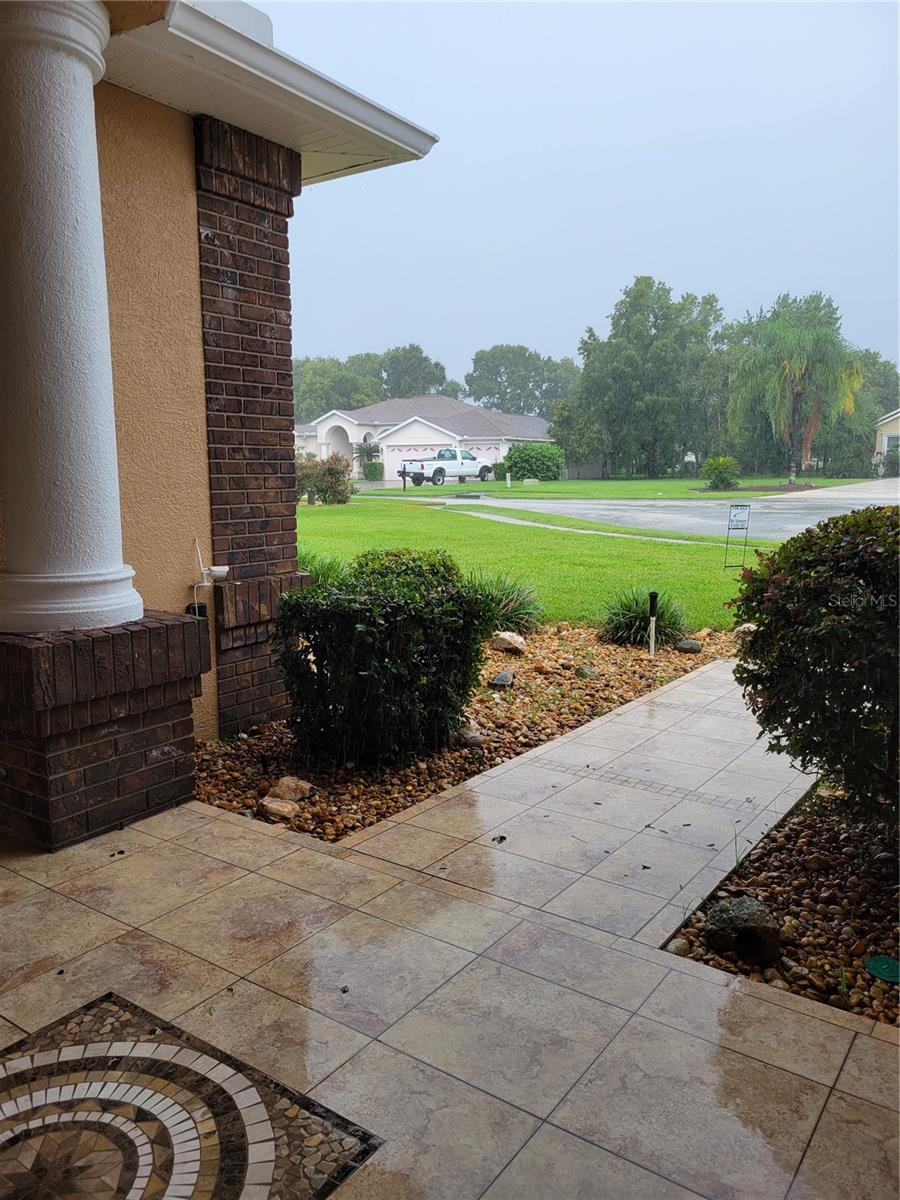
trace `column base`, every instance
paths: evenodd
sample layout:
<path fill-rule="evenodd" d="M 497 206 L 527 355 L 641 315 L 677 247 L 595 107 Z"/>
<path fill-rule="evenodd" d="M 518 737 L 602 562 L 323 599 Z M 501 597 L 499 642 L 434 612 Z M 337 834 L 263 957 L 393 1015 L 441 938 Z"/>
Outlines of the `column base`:
<path fill-rule="evenodd" d="M 0 636 L 0 827 L 25 840 L 51 850 L 88 838 L 190 799 L 193 793 L 193 729 L 191 700 L 200 693 L 200 675 L 210 668 L 207 621 L 179 614 L 149 613 L 141 621 L 84 631 Z"/>
<path fill-rule="evenodd" d="M 144 612 L 142 599 L 132 585 L 134 570 L 126 565 L 114 571 L 59 575 L 27 575 L 0 571 L 0 631 L 14 633 L 95 629 L 140 620 Z"/>

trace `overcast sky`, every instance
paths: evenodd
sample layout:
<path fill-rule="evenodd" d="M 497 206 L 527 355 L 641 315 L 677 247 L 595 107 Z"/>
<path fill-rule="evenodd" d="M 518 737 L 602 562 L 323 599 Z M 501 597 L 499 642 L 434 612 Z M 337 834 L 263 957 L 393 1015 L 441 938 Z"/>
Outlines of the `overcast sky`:
<path fill-rule="evenodd" d="M 273 17 L 277 47 L 438 134 L 441 140 L 425 160 L 312 186 L 299 198 L 291 230 L 295 354 L 341 355 L 417 341 L 461 380 L 476 349 L 498 342 L 522 342 L 552 356 L 572 355 L 587 324 L 602 332 L 620 291 L 638 274 L 651 274 L 681 291 L 716 292 L 730 317 L 772 302 L 779 292 L 825 291 L 835 297 L 850 340 L 897 358 L 897 8 L 891 3 L 450 4 L 284 3 L 259 4 Z"/>

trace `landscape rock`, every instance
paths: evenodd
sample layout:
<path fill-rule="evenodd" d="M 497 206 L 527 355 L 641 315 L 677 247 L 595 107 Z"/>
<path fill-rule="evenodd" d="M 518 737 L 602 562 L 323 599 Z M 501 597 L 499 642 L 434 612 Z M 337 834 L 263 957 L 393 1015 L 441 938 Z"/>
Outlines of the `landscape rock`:
<path fill-rule="evenodd" d="M 711 628 L 705 627 L 704 628 L 694 633 L 694 639 L 703 642 L 705 642 L 712 632 Z"/>
<path fill-rule="evenodd" d="M 575 670 L 575 674 L 581 678 L 593 680 L 599 678 L 599 673 L 594 667 L 589 664 L 584 663 L 578 665 Z"/>
<path fill-rule="evenodd" d="M 777 962 L 780 956 L 780 934 L 778 922 L 769 910 L 760 901 L 748 896 L 740 896 L 720 901 L 709 911 L 704 935 L 707 945 L 719 954 L 731 952 L 748 961 L 766 964 Z"/>
<path fill-rule="evenodd" d="M 300 813 L 300 805 L 295 801 L 287 800 L 269 795 L 260 800 L 258 806 L 265 815 L 276 819 L 290 821 Z"/>
<path fill-rule="evenodd" d="M 458 744 L 464 747 L 469 748 L 477 749 L 482 747 L 484 743 L 484 736 L 476 724 L 470 721 L 461 726 L 457 734 Z"/>
<path fill-rule="evenodd" d="M 294 776 L 285 775 L 279 778 L 275 784 L 269 789 L 268 796 L 275 799 L 294 802 L 307 798 L 315 794 L 315 787 L 311 784 Z"/>
<path fill-rule="evenodd" d="M 756 631 L 758 627 L 754 622 L 747 622 L 735 627 L 733 632 L 737 636 L 741 637 L 746 636 Z"/>
<path fill-rule="evenodd" d="M 683 639 L 675 644 L 674 649 L 682 653 L 696 654 L 701 652 L 703 648 L 701 642 L 695 639 Z"/>
<path fill-rule="evenodd" d="M 526 647 L 526 639 L 513 631 L 498 631 L 491 639 L 489 644 L 491 649 L 521 655 L 525 653 Z"/>
<path fill-rule="evenodd" d="M 508 689 L 513 687 L 515 676 L 515 672 L 511 670 L 502 670 L 491 680 L 488 687 L 498 689 Z"/>
<path fill-rule="evenodd" d="M 533 478 L 526 478 L 521 481 L 524 485 L 531 486 L 535 486 L 539 485 L 541 481 L 537 479 Z"/>
<path fill-rule="evenodd" d="M 677 937 L 670 940 L 665 946 L 665 950 L 670 953 L 682 957 L 687 956 L 690 950 L 690 943 L 684 938 Z"/>

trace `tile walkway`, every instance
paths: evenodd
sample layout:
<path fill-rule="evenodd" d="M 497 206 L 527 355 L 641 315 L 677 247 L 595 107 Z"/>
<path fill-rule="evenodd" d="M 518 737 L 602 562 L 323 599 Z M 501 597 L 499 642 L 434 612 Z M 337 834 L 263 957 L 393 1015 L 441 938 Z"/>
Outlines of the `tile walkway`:
<path fill-rule="evenodd" d="M 374 1132 L 385 1145 L 337 1191 L 342 1200 L 682 1200 L 693 1195 L 715 1200 L 894 1200 L 897 1193 L 897 1030 L 668 955 L 657 949 L 726 873 L 804 793 L 810 781 L 762 747 L 726 663 L 714 663 L 567 735 L 332 846 L 195 803 L 53 855 L 0 850 L 0 1048 L 111 989 Z"/>

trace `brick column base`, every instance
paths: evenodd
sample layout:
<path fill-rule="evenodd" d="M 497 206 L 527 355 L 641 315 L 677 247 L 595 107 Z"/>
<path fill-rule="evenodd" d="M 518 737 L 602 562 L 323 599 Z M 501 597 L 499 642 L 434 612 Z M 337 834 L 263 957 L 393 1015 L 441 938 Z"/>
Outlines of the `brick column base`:
<path fill-rule="evenodd" d="M 96 835 L 191 798 L 193 791 L 193 728 L 191 700 L 200 693 L 200 675 L 210 669 L 207 621 L 184 615 L 148 612 L 142 620 L 105 629 L 0 636 L 0 828 L 50 850 Z"/>
<path fill-rule="evenodd" d="M 295 572 L 288 575 L 263 577 L 257 580 L 216 584 L 214 588 L 215 621 L 219 699 L 220 737 L 230 737 L 255 724 L 262 724 L 286 718 L 290 709 L 282 673 L 269 642 L 280 594 L 298 587 L 310 586 L 311 578 L 308 574 Z"/>

